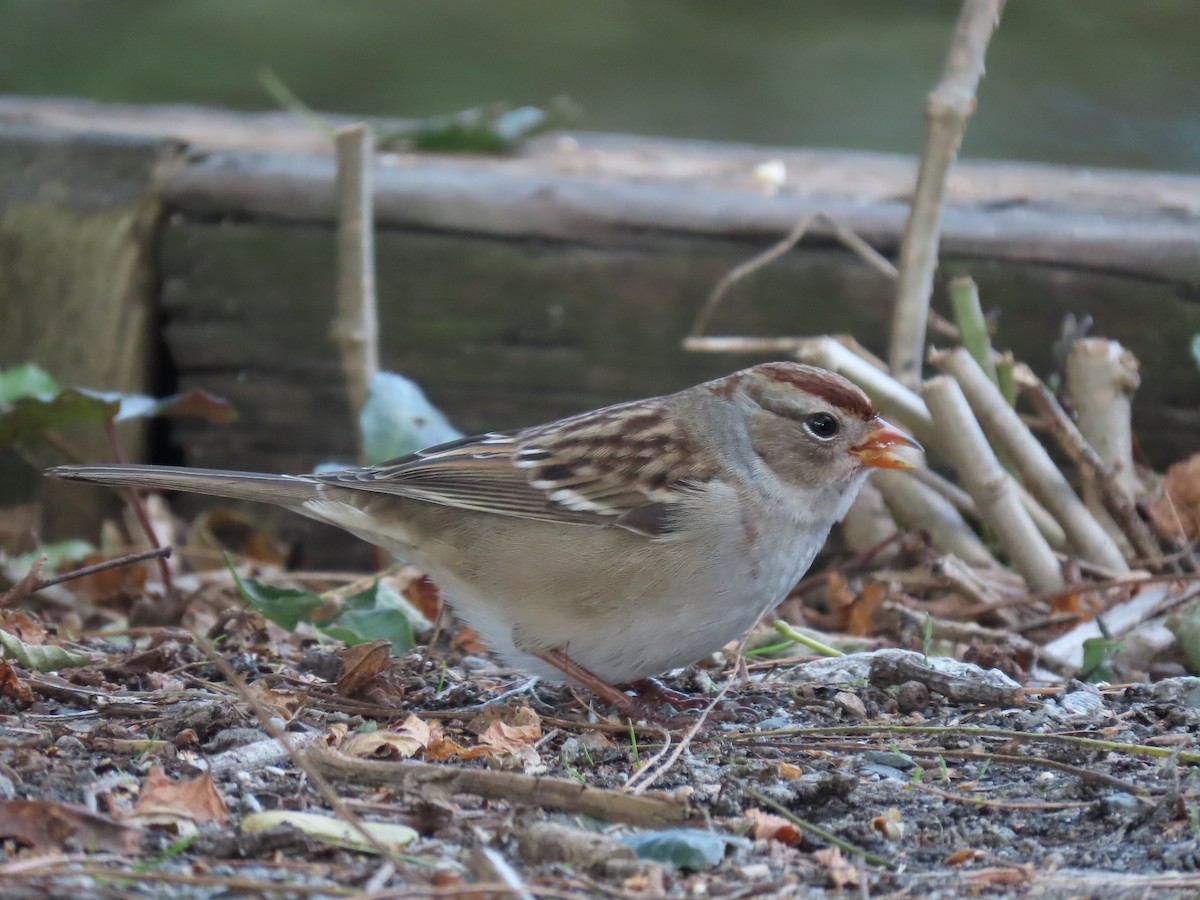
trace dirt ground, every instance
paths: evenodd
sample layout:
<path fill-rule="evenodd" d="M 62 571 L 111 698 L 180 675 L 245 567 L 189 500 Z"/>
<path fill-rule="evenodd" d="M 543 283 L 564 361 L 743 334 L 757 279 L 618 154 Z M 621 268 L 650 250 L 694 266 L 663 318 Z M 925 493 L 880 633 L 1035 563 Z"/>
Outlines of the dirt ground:
<path fill-rule="evenodd" d="M 282 632 L 247 612 L 209 625 L 217 647 L 181 628 L 146 628 L 117 640 L 92 637 L 71 646 L 92 658 L 49 674 L 4 663 L 0 735 L 0 889 L 4 897 L 335 897 L 786 897 L 791 896 L 1194 897 L 1200 889 L 1200 781 L 1197 777 L 1200 678 L 1101 689 L 1077 683 L 1027 691 L 998 673 L 909 651 L 879 650 L 833 660 L 757 661 L 739 675 L 730 659 L 675 674 L 667 686 L 713 701 L 705 710 L 675 711 L 662 697 L 643 701 L 659 723 L 629 727 L 578 693 L 499 670 L 474 649 L 440 644 L 394 659 L 375 644 L 346 650 Z M 332 814 L 331 798 L 358 821 L 409 826 L 373 848 L 355 831 L 330 844 L 295 826 L 255 822 L 272 810 Z M 270 734 L 284 730 L 292 756 Z"/>

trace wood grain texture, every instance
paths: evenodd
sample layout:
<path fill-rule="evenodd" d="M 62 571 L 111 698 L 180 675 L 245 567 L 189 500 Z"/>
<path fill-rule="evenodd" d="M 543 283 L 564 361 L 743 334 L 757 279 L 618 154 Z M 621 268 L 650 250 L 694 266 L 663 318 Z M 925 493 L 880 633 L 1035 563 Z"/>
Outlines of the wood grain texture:
<path fill-rule="evenodd" d="M 466 432 L 530 424 L 604 404 L 664 392 L 762 360 L 760 356 L 684 354 L 680 341 L 711 288 L 727 270 L 785 235 L 803 215 L 823 209 L 887 254 L 895 253 L 916 174 L 913 159 L 883 154 L 769 148 L 585 134 L 557 134 L 530 141 L 514 157 L 490 158 L 384 153 L 377 168 L 378 284 L 384 366 L 412 375 Z M 141 108 L 0 97 L 0 251 L 19 289 L 0 284 L 7 328 L 0 330 L 0 360 L 36 346 L 42 362 L 105 387 L 144 385 L 145 344 L 162 337 L 167 355 L 151 377 L 226 394 L 243 415 L 230 427 L 172 423 L 169 435 L 189 464 L 297 470 L 353 455 L 352 423 L 330 328 L 334 310 L 333 160 L 322 138 L 287 117 L 172 108 Z M 1045 374 L 1057 365 L 1052 350 L 1064 313 L 1091 314 L 1095 332 L 1120 340 L 1141 358 L 1143 383 L 1135 403 L 1137 436 L 1158 466 L 1192 452 L 1200 441 L 1200 374 L 1188 356 L 1187 343 L 1200 329 L 1200 177 L 960 160 L 948 183 L 938 284 L 959 273 L 974 276 L 986 308 L 1000 313 L 997 343 Z M 734 287 L 708 333 L 775 335 L 849 332 L 878 354 L 884 347 L 893 287 L 819 228 L 798 249 Z M 784 162 L 788 180 L 768 195 L 752 178 L 753 167 L 770 158 Z M 178 165 L 164 169 L 161 157 L 179 140 L 189 144 Z M 160 319 L 147 314 L 147 289 Z"/>

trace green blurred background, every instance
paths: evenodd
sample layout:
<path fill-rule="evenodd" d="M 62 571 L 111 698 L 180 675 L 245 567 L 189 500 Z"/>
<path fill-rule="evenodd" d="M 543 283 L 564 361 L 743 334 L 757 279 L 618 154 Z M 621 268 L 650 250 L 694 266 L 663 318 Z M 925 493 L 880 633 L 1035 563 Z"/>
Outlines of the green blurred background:
<path fill-rule="evenodd" d="M 563 93 L 583 107 L 586 129 L 791 145 L 841 147 L 913 153 L 921 148 L 921 99 L 937 79 L 959 5 L 955 0 L 742 0 L 306 0 L 0 0 L 0 93 L 80 96 L 107 101 L 204 104 L 257 110 L 274 106 L 258 83 L 258 71 L 268 65 L 308 104 L 324 110 L 408 117 L 446 112 L 494 101 L 543 105 Z M 964 155 L 1200 172 L 1200 5 L 1194 0 L 1012 0 L 989 53 L 979 112 L 968 131 Z"/>

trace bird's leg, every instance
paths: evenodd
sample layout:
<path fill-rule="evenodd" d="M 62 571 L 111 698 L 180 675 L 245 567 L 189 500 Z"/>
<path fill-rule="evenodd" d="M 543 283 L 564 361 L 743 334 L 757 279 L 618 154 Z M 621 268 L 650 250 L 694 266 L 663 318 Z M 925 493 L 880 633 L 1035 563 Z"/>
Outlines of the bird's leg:
<path fill-rule="evenodd" d="M 639 702 L 573 660 L 562 649 L 552 649 L 539 654 L 540 658 L 570 678 L 587 688 L 600 699 L 616 708 L 622 715 L 635 720 L 641 719 L 656 720 L 656 716 Z"/>
<path fill-rule="evenodd" d="M 640 698 L 652 698 L 660 702 L 669 704 L 683 710 L 700 710 L 708 706 L 710 699 L 703 697 L 697 697 L 669 688 L 656 678 L 646 678 L 630 683 L 632 687 Z"/>

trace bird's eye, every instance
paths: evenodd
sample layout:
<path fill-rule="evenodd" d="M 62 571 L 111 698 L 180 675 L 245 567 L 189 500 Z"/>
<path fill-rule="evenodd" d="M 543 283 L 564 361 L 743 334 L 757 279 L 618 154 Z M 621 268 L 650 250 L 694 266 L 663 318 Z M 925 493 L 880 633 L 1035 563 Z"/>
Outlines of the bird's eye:
<path fill-rule="evenodd" d="M 815 413 L 804 419 L 804 426 L 812 435 L 822 440 L 828 440 L 836 436 L 839 430 L 839 423 L 835 417 L 827 413 Z"/>

